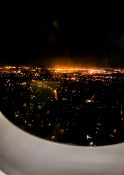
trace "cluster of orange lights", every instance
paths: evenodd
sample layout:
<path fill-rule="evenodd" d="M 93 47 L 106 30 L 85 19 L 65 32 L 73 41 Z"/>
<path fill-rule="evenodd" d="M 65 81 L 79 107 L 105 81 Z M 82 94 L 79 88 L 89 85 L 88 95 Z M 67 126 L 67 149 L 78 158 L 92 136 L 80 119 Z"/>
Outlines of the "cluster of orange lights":
<path fill-rule="evenodd" d="M 110 68 L 106 69 L 108 68 L 93 67 L 73 67 L 75 66 L 69 67 L 65 66 L 65 67 L 60 66 L 56 66 L 52 68 L 50 68 L 48 69 L 54 71 L 54 73 L 71 73 L 80 72 L 86 74 L 84 73 L 89 74 L 104 74 L 108 73 L 106 74 L 117 72 L 124 73 L 124 69 L 120 68 L 122 69 L 118 68 L 119 69 L 115 68 L 116 69 L 112 68 Z"/>
<path fill-rule="evenodd" d="M 69 73 L 80 72 L 91 74 L 102 74 L 112 72 L 118 72 L 118 71 L 122 73 L 124 73 L 124 69 L 114 69 L 106 70 L 105 68 L 91 67 L 82 67 L 68 66 L 64 66 L 59 65 L 55 66 L 51 67 L 53 68 L 48 68 L 48 70 L 53 71 L 55 73 Z M 42 70 L 42 68 L 33 68 L 29 66 L 30 67 L 26 66 L 19 67 L 13 66 L 3 66 L 5 67 L 0 67 L 0 70 L 6 69 L 4 70 L 9 71 L 10 69 L 10 72 L 13 68 L 13 70 L 17 69 L 16 72 L 17 73 L 21 73 L 21 69 L 20 71 L 21 68 L 26 69 L 28 69 L 32 71 Z"/>
<path fill-rule="evenodd" d="M 56 73 L 66 73 L 81 72 L 86 72 L 90 74 L 100 73 L 104 73 L 107 72 L 103 69 L 90 68 L 86 68 L 72 67 L 66 67 L 64 68 L 59 67 L 55 68 L 51 68 L 51 70 L 52 70 Z"/>

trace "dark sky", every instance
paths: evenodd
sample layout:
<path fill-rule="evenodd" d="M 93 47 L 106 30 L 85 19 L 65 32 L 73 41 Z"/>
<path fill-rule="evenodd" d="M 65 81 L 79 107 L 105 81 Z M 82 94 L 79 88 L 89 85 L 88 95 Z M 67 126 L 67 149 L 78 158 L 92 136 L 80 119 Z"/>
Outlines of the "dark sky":
<path fill-rule="evenodd" d="M 67 1 L 58 1 L 38 0 L 30 2 L 25 1 L 9 2 L 5 1 L 0 4 L 1 9 L 0 24 L 1 28 L 0 37 L 1 48 L 0 51 L 0 64 L 37 64 L 42 65 L 43 63 L 48 64 L 53 60 L 59 58 L 66 60 L 68 57 L 71 61 L 76 62 L 87 64 L 105 65 L 108 64 L 111 66 L 124 66 L 124 61 L 123 57 L 124 53 L 124 17 L 123 10 L 116 4 L 103 4 L 101 3 L 97 5 L 89 2 L 81 4 L 78 0 L 74 3 Z"/>

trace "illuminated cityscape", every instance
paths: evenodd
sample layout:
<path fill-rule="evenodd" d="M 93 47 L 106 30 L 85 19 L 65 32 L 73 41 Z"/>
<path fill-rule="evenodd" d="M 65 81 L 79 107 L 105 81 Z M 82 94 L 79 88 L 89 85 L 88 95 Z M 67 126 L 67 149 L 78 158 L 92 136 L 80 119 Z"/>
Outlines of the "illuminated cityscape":
<path fill-rule="evenodd" d="M 1 97 L 0 109 L 5 116 L 16 125 L 26 131 L 45 139 L 52 141 L 69 144 L 92 146 L 112 144 L 119 143 L 124 141 L 124 69 L 89 68 L 75 67 L 60 67 L 47 68 L 24 66 L 4 66 L 0 68 L 0 99 Z"/>

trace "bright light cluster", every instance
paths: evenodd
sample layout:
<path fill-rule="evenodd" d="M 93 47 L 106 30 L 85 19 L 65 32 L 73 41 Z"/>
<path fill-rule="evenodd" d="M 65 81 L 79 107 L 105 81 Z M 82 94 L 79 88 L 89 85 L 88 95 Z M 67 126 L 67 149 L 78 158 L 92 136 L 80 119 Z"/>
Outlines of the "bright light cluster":
<path fill-rule="evenodd" d="M 118 69 L 113 69 L 107 70 L 104 68 L 98 68 L 100 69 L 96 68 L 86 68 L 72 67 L 66 67 L 64 68 L 58 67 L 56 68 L 49 68 L 49 70 L 52 70 L 56 73 L 67 73 L 80 72 L 88 74 L 104 74 L 114 72 L 122 72 L 122 70 Z"/>
<path fill-rule="evenodd" d="M 116 69 L 112 68 L 114 69 L 110 68 L 108 69 L 104 68 L 88 67 L 90 68 L 84 67 L 62 67 L 61 65 L 57 67 L 50 67 L 45 69 L 49 69 L 47 70 L 51 71 L 56 74 L 59 73 L 72 73 L 79 72 L 85 74 L 106 74 L 120 72 L 120 73 L 124 73 L 124 69 Z M 30 71 L 35 73 L 39 73 L 37 72 L 42 70 L 42 68 L 36 67 L 35 68 L 28 66 L 2 66 L 4 67 L 0 67 L 0 71 L 5 72 L 11 72 L 20 74 L 23 71 L 21 70 Z"/>

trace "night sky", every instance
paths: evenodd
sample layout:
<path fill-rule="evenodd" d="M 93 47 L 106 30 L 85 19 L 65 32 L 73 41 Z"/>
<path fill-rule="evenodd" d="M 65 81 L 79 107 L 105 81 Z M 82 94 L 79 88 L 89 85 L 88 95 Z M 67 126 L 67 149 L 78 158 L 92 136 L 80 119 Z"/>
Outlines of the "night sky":
<path fill-rule="evenodd" d="M 0 64 L 18 64 L 47 65 L 51 64 L 55 60 L 59 62 L 59 59 L 66 64 L 71 62 L 83 65 L 92 65 L 105 66 L 124 67 L 124 17 L 123 10 L 117 4 L 113 5 L 113 3 L 110 5 L 100 3 L 96 5 L 92 3 L 88 2 L 84 4 L 78 3 L 80 1 L 75 1 L 75 3 L 67 1 L 56 1 L 40 0 L 36 0 L 33 2 L 25 2 L 21 1 L 13 2 L 2 2 L 0 6 L 1 7 L 0 24 L 1 29 L 0 36 L 1 49 L 0 50 Z"/>

